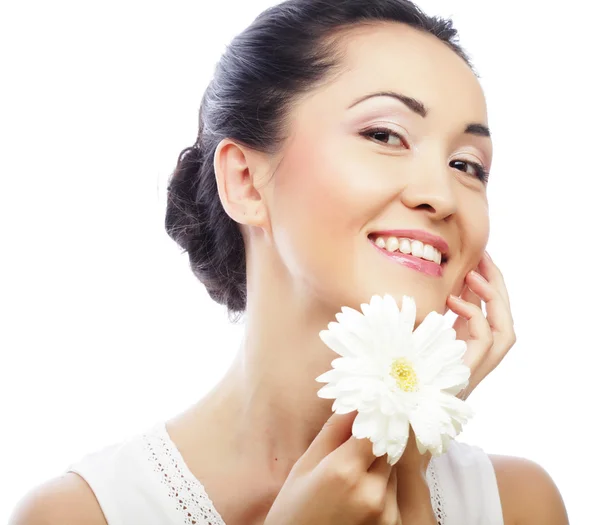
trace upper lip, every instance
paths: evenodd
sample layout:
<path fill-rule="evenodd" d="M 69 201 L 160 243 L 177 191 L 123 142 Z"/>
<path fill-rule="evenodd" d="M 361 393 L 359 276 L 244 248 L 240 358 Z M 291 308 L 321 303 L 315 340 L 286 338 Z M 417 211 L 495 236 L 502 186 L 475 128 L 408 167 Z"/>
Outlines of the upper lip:
<path fill-rule="evenodd" d="M 369 233 L 369 236 L 391 236 L 399 238 L 408 238 L 412 240 L 417 240 L 430 245 L 439 250 L 444 258 L 448 258 L 449 249 L 449 245 L 442 237 L 423 230 L 413 230 L 404 229 L 400 230 L 375 230 Z"/>

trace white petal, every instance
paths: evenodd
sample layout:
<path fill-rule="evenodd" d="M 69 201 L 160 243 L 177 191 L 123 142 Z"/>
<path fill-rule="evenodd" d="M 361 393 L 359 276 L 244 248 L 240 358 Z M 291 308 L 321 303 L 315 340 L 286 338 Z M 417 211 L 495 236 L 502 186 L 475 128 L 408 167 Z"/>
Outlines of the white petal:
<path fill-rule="evenodd" d="M 432 389 L 420 389 L 423 394 L 420 400 L 418 408 L 410 413 L 410 423 L 416 435 L 424 446 L 431 451 L 437 449 L 442 446 L 441 435 L 444 431 L 445 427 L 451 423 L 451 417 L 439 403 L 441 396 Z"/>
<path fill-rule="evenodd" d="M 388 313 L 393 314 L 393 317 L 390 319 L 394 319 L 396 315 L 401 311 L 392 295 L 386 293 L 383 297 L 383 303 L 385 308 Z"/>
<path fill-rule="evenodd" d="M 342 378 L 346 375 L 343 371 L 332 369 L 317 377 L 315 381 L 322 383 L 335 382 Z"/>
<path fill-rule="evenodd" d="M 371 305 L 368 303 L 363 303 L 359 306 L 361 306 L 361 310 L 365 316 L 368 316 L 371 310 Z"/>
<path fill-rule="evenodd" d="M 361 307 L 364 314 L 364 318 L 368 324 L 368 331 L 363 325 L 363 332 L 364 346 L 370 348 L 369 352 L 370 356 L 380 356 L 385 359 L 391 358 L 393 349 L 397 346 L 396 337 L 399 324 L 399 312 L 398 307 L 392 296 L 387 295 L 383 298 L 374 294 L 369 304 L 362 304 Z M 368 332 L 370 333 L 368 342 L 364 334 Z"/>
<path fill-rule="evenodd" d="M 403 296 L 401 314 L 401 323 L 400 321 L 401 330 L 408 335 L 412 334 L 416 320 L 416 302 L 412 297 L 408 296 Z"/>
<path fill-rule="evenodd" d="M 332 406 L 332 410 L 338 414 L 346 414 L 354 411 L 356 408 L 350 404 L 346 403 L 343 399 L 337 398 L 334 402 Z"/>
<path fill-rule="evenodd" d="M 380 396 L 384 395 L 385 390 L 381 382 L 378 378 L 363 378 L 362 382 L 362 386 L 361 397 L 366 400 L 375 399 L 379 400 Z"/>
<path fill-rule="evenodd" d="M 324 343 L 335 352 L 344 357 L 359 357 L 367 354 L 363 341 L 354 334 L 343 327 L 338 323 L 331 322 L 328 326 L 328 330 L 319 331 L 319 336 Z"/>
<path fill-rule="evenodd" d="M 388 443 L 387 450 L 388 455 L 395 457 L 401 457 L 404 452 L 406 448 L 407 440 L 400 442 L 392 442 Z"/>
<path fill-rule="evenodd" d="M 371 329 L 368 321 L 364 315 L 356 310 L 345 306 L 341 308 L 342 312 L 337 314 L 336 313 L 336 318 L 341 326 L 356 333 L 362 340 L 369 340 L 371 337 Z"/>
<path fill-rule="evenodd" d="M 437 446 L 438 442 L 441 444 L 441 440 L 440 436 L 441 432 L 441 425 L 438 424 L 425 414 L 421 411 L 411 416 L 411 425 L 418 440 L 426 449 L 431 450 Z"/>
<path fill-rule="evenodd" d="M 360 377 L 354 376 L 348 376 L 338 380 L 335 386 L 340 393 L 344 393 L 358 391 L 362 391 L 363 387 L 363 382 Z"/>
<path fill-rule="evenodd" d="M 402 455 L 394 456 L 388 455 L 387 461 L 390 466 L 393 466 L 400 460 L 401 456 Z"/>
<path fill-rule="evenodd" d="M 392 393 L 384 391 L 381 396 L 380 401 L 380 409 L 381 413 L 387 416 L 395 415 L 398 411 L 398 407 L 395 401 L 395 396 L 392 395 Z"/>
<path fill-rule="evenodd" d="M 342 306 L 341 309 L 342 314 L 346 316 L 357 316 L 357 318 L 364 319 L 364 317 L 362 313 L 357 310 L 350 307 L 344 306 Z"/>
<path fill-rule="evenodd" d="M 457 421 L 464 425 L 474 414 L 473 410 L 469 404 L 464 401 L 444 392 L 439 392 L 437 402 L 441 408 L 445 410 L 446 412 L 452 419 Z"/>
<path fill-rule="evenodd" d="M 369 379 L 367 380 L 363 380 L 363 386 L 361 391 L 356 393 L 357 402 L 357 410 L 363 412 L 367 412 L 375 410 L 381 413 L 380 406 L 380 399 L 382 395 L 382 390 L 380 382 L 376 380 Z"/>
<path fill-rule="evenodd" d="M 327 385 L 323 387 L 317 392 L 318 397 L 324 399 L 335 399 L 337 398 L 339 393 L 336 387 L 331 385 Z"/>
<path fill-rule="evenodd" d="M 382 353 L 390 360 L 392 357 L 394 348 L 397 339 L 396 334 L 397 333 L 400 319 L 400 313 L 397 304 L 391 295 L 385 295 L 382 300 L 379 314 L 377 334 Z"/>
<path fill-rule="evenodd" d="M 383 297 L 383 315 L 385 324 L 390 327 L 399 325 L 400 319 L 400 310 L 394 298 L 391 295 L 387 294 Z"/>
<path fill-rule="evenodd" d="M 389 333 L 389 338 L 385 341 L 389 349 L 387 353 L 390 359 L 395 359 L 401 357 L 405 357 L 414 362 L 415 356 L 412 333 L 414 326 L 416 315 L 416 306 L 412 297 L 403 296 L 403 307 L 401 312 L 396 315 L 396 320 L 391 324 L 388 323 L 384 329 L 385 333 Z M 391 308 L 389 314 L 392 315 Z"/>
<path fill-rule="evenodd" d="M 446 453 L 452 440 L 449 435 L 443 435 L 442 438 L 442 443 L 443 445 L 442 450 L 442 454 Z"/>
<path fill-rule="evenodd" d="M 420 438 L 416 437 L 416 442 L 419 453 L 422 454 L 422 455 L 426 453 L 428 449 L 427 448 L 419 439 Z"/>
<path fill-rule="evenodd" d="M 425 366 L 434 370 L 440 370 L 446 366 L 454 366 L 458 364 L 463 364 L 463 359 L 466 349 L 466 343 L 461 340 L 450 340 L 443 342 L 438 338 L 434 346 L 430 344 L 429 351 L 425 352 L 419 354 L 419 362 L 424 364 Z"/>
<path fill-rule="evenodd" d="M 440 391 L 437 397 L 436 406 L 440 408 L 444 413 L 444 421 L 441 421 L 440 431 L 442 435 L 447 435 L 453 439 L 461 433 L 463 427 L 473 415 L 473 411 L 467 403 L 453 396 Z"/>
<path fill-rule="evenodd" d="M 347 348 L 345 342 L 340 341 L 330 330 L 322 330 L 319 332 L 319 336 L 324 343 L 332 350 L 338 354 L 342 356 L 351 356 L 355 354 L 350 350 L 352 349 Z"/>
<path fill-rule="evenodd" d="M 441 314 L 435 312 L 431 312 L 426 317 L 421 324 L 417 327 L 413 333 L 413 343 L 418 352 L 424 359 L 431 352 L 436 351 L 436 343 L 441 342 L 447 342 L 447 336 L 444 318 Z"/>
<path fill-rule="evenodd" d="M 377 441 L 383 439 L 387 431 L 387 419 L 380 413 L 376 411 L 365 413 L 360 411 L 353 422 L 352 433 L 357 439 L 369 438 L 373 441 Z"/>
<path fill-rule="evenodd" d="M 448 366 L 438 372 L 434 377 L 429 380 L 428 384 L 440 390 L 448 390 L 450 392 L 458 393 L 461 389 L 465 388 L 470 376 L 470 369 L 466 366 L 461 364 L 454 366 Z"/>
<path fill-rule="evenodd" d="M 376 361 L 372 358 L 363 357 L 361 358 L 345 357 L 332 360 L 332 367 L 346 374 L 350 374 L 364 376 L 375 376 L 379 377 L 381 374 L 381 370 Z"/>
<path fill-rule="evenodd" d="M 444 390 L 456 394 L 468 384 L 470 373 L 470 369 L 461 363 L 456 364 L 449 364 L 440 369 L 438 366 L 434 368 L 422 366 L 422 363 L 415 367 L 420 385 L 432 387 L 438 390 Z"/>
<path fill-rule="evenodd" d="M 395 414 L 394 416 L 390 417 L 388 425 L 388 432 L 387 436 L 388 440 L 393 441 L 406 443 L 408 439 L 409 435 L 409 424 L 408 419 L 405 414 Z"/>
<path fill-rule="evenodd" d="M 361 395 L 357 402 L 357 411 L 368 413 L 367 412 L 379 411 L 379 398 L 366 399 Z"/>
<path fill-rule="evenodd" d="M 375 294 L 371 299 L 369 306 L 364 305 L 366 308 L 365 316 L 371 328 L 373 335 L 377 337 L 384 333 L 386 329 L 384 318 L 383 298 Z"/>
<path fill-rule="evenodd" d="M 373 443 L 373 453 L 376 457 L 380 457 L 387 453 L 387 445 L 385 440 L 380 440 Z"/>

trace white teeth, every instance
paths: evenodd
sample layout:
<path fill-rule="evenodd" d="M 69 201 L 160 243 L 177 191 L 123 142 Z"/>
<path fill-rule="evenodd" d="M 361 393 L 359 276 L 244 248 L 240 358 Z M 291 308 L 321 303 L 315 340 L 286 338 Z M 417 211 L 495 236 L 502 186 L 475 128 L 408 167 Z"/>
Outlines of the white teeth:
<path fill-rule="evenodd" d="M 412 241 L 411 243 L 412 251 L 412 255 L 416 257 L 423 258 L 424 250 L 424 244 L 420 241 Z"/>
<path fill-rule="evenodd" d="M 397 250 L 399 246 L 399 242 L 397 238 L 395 237 L 388 237 L 388 238 L 386 242 L 386 250 L 392 252 Z"/>
<path fill-rule="evenodd" d="M 405 254 L 410 254 L 411 252 L 411 241 L 408 239 L 404 238 L 400 240 L 400 251 Z"/>
<path fill-rule="evenodd" d="M 423 256 L 423 258 L 430 261 L 435 262 L 435 255 L 433 246 L 429 245 L 424 245 Z"/>
<path fill-rule="evenodd" d="M 387 237 L 378 236 L 374 241 L 377 246 L 390 252 L 399 251 L 405 254 L 411 254 L 416 257 L 431 261 L 437 264 L 441 264 L 442 258 L 441 252 L 432 246 L 422 242 L 405 238 Z"/>

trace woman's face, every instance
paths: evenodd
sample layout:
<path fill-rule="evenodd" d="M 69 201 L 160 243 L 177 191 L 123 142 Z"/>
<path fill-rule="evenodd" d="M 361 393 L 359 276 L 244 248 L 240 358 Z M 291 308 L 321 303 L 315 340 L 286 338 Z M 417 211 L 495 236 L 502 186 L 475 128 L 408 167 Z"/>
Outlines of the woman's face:
<path fill-rule="evenodd" d="M 383 23 L 351 30 L 342 41 L 345 52 L 342 73 L 330 83 L 304 96 L 290 111 L 290 132 L 275 176 L 270 181 L 269 211 L 274 244 L 302 294 L 336 310 L 343 305 L 357 307 L 375 294 L 391 293 L 399 303 L 404 294 L 416 297 L 420 320 L 430 311 L 446 312 L 446 296 L 461 293 L 466 273 L 477 266 L 485 248 L 489 232 L 488 206 L 485 187 L 478 165 L 489 171 L 492 158 L 491 140 L 486 136 L 487 116 L 485 99 L 478 81 L 465 62 L 442 42 L 430 35 L 398 23 Z M 386 91 L 388 96 L 372 95 Z"/>

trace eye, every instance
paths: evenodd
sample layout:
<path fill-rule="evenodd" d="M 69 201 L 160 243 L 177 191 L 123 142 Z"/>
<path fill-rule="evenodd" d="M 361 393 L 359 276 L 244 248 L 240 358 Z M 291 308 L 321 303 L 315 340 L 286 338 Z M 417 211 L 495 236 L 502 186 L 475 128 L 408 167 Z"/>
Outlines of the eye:
<path fill-rule="evenodd" d="M 485 168 L 484 166 L 476 162 L 467 161 L 461 160 L 454 160 L 450 162 L 450 166 L 454 168 L 476 177 L 480 180 L 485 184 L 487 184 L 489 176 L 489 172 Z"/>
<path fill-rule="evenodd" d="M 402 146 L 407 147 L 404 138 L 399 134 L 386 127 L 376 127 L 361 132 L 360 135 L 371 138 L 374 140 L 383 144 L 395 146 Z"/>

